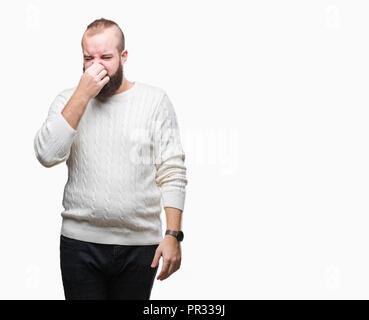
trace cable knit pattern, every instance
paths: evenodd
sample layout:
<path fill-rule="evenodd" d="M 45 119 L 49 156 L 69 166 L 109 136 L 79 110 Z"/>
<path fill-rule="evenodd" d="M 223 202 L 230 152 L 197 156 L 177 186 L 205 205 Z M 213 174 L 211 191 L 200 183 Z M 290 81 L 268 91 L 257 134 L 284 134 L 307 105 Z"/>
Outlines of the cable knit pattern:
<path fill-rule="evenodd" d="M 185 157 L 181 142 L 178 123 L 174 108 L 166 92 L 160 88 L 136 81 L 133 87 L 102 102 L 95 99 L 90 100 L 76 130 L 71 127 L 61 113 L 78 86 L 67 89 L 59 93 L 51 104 L 48 115 L 34 139 L 34 149 L 37 158 L 44 167 L 51 167 L 65 161 L 68 167 L 68 180 L 64 189 L 61 234 L 75 239 L 105 244 L 142 245 L 158 244 L 163 240 L 161 214 L 162 207 L 172 207 L 184 210 L 185 195 L 187 182 L 186 176 Z"/>

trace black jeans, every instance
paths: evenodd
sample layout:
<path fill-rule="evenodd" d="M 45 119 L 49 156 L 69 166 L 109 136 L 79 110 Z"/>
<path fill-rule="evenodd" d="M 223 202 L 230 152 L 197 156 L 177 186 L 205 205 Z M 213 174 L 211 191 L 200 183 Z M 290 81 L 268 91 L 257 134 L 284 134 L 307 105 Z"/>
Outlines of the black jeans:
<path fill-rule="evenodd" d="M 91 299 L 98 300 L 107 299 L 111 300 L 116 299 L 123 299 L 128 300 L 132 299 L 149 300 L 158 267 L 152 268 L 151 266 L 158 244 L 152 245 L 123 245 L 101 244 L 73 239 L 60 235 L 60 264 L 65 297 L 66 300 L 79 299 Z"/>

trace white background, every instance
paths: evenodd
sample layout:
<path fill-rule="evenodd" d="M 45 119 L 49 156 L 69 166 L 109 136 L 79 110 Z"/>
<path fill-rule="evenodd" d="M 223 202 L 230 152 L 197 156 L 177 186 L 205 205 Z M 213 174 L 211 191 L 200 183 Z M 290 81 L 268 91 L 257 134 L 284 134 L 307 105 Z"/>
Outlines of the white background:
<path fill-rule="evenodd" d="M 127 80 L 145 82 L 165 89 L 175 107 L 186 157 L 188 183 L 183 222 L 182 264 L 180 269 L 164 281 L 155 280 L 151 299 L 304 299 L 369 298 L 368 220 L 369 166 L 368 138 L 369 32 L 369 3 L 365 1 L 259 1 L 204 1 L 142 0 L 122 1 L 51 1 L 20 0 L 0 2 L 1 123 L 0 292 L 0 299 L 64 299 L 59 262 L 59 242 L 63 189 L 67 179 L 66 163 L 47 169 L 36 160 L 33 147 L 34 135 L 45 119 L 51 103 L 60 91 L 77 85 L 82 72 L 81 36 L 90 22 L 102 17 L 116 21 L 125 33 L 128 59 L 124 66 Z"/>

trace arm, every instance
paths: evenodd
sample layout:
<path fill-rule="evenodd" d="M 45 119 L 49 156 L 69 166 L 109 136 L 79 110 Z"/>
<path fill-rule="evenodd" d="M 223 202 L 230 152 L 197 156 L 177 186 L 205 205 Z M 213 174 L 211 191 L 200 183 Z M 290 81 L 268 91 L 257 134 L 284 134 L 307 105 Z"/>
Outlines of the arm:
<path fill-rule="evenodd" d="M 181 222 L 185 199 L 185 189 L 187 184 L 186 169 L 184 162 L 185 156 L 181 143 L 177 118 L 172 104 L 167 95 L 165 93 L 156 112 L 154 127 L 154 135 L 155 141 L 154 145 L 155 165 L 157 170 L 156 181 L 161 190 L 163 201 L 163 205 L 166 213 L 167 229 L 174 230 L 181 230 Z M 176 238 L 167 234 L 157 249 L 151 266 L 154 268 L 158 265 L 160 257 L 163 256 L 163 263 L 162 270 L 156 279 L 163 280 L 167 278 L 179 268 L 181 263 L 181 249 L 180 244 Z"/>
<path fill-rule="evenodd" d="M 82 116 L 90 99 L 94 98 L 98 94 L 102 88 L 110 79 L 104 67 L 98 63 L 94 62 L 83 74 L 77 88 L 68 102 L 62 94 L 57 95 L 50 108 L 48 116 L 42 126 L 38 131 L 34 139 L 34 148 L 36 156 L 40 163 L 46 167 L 51 167 L 66 160 L 69 156 L 72 143 L 77 132 L 77 127 Z"/>
<path fill-rule="evenodd" d="M 85 95 L 81 94 L 77 91 L 75 91 L 73 95 L 61 113 L 66 120 L 69 124 L 74 130 L 77 130 L 78 125 L 83 114 L 86 108 L 89 101 L 89 100 Z"/>
<path fill-rule="evenodd" d="M 166 219 L 166 229 L 171 230 L 177 231 L 181 230 L 182 218 L 182 210 L 175 208 L 169 207 L 165 207 Z M 170 235 L 166 235 L 166 237 L 173 237 Z"/>
<path fill-rule="evenodd" d="M 77 126 L 89 100 L 83 99 L 76 90 L 71 98 L 67 103 L 65 96 L 60 94 L 55 98 L 51 105 L 47 118 L 42 125 L 36 134 L 34 140 L 34 149 L 37 158 L 42 165 L 46 167 L 51 167 L 64 161 L 69 157 L 70 149 L 77 131 Z"/>
<path fill-rule="evenodd" d="M 154 123 L 154 154 L 156 170 L 156 184 L 160 187 L 162 195 L 164 208 L 168 207 L 180 209 L 183 213 L 184 207 L 187 182 L 185 160 L 185 154 L 182 147 L 180 136 L 178 123 L 174 107 L 165 93 L 156 112 Z"/>

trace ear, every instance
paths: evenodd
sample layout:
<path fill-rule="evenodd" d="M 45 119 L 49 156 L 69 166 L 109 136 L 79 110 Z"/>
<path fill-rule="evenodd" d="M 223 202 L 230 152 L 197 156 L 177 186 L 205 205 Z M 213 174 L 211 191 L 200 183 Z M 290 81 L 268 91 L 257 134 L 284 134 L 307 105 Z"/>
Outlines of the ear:
<path fill-rule="evenodd" d="M 122 51 L 121 55 L 121 59 L 123 63 L 127 60 L 128 52 L 128 50 L 126 49 Z"/>

